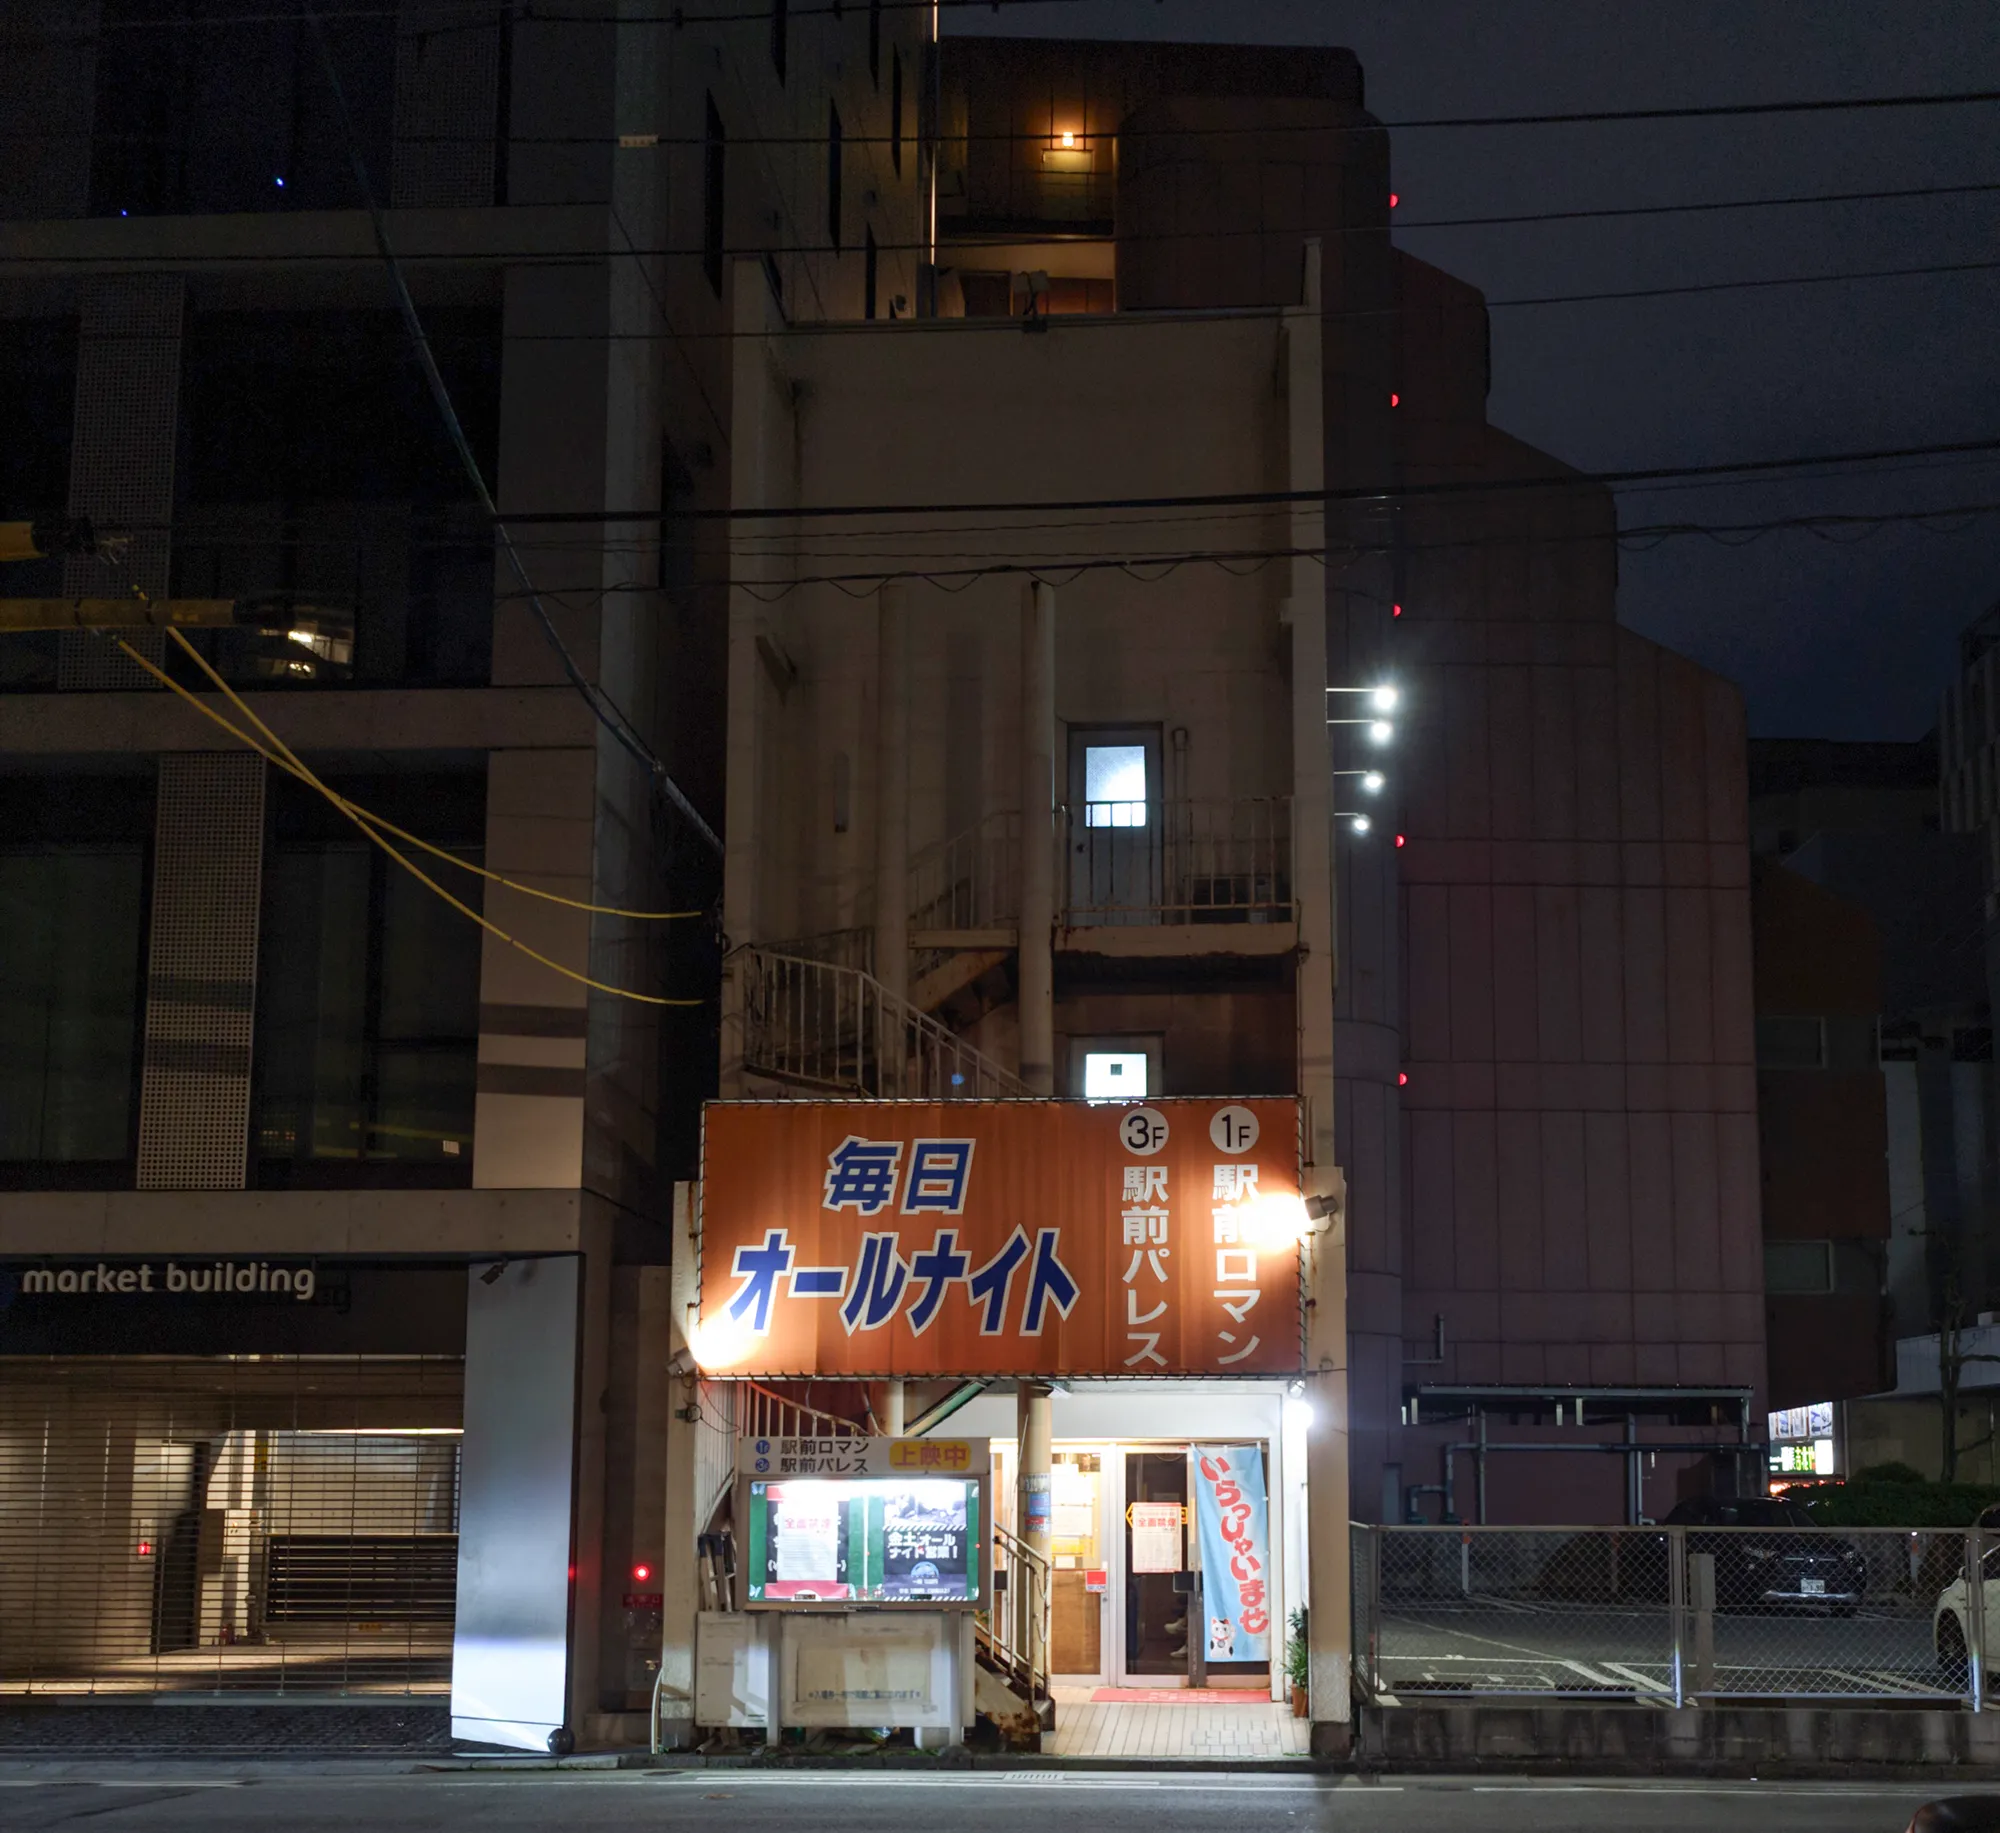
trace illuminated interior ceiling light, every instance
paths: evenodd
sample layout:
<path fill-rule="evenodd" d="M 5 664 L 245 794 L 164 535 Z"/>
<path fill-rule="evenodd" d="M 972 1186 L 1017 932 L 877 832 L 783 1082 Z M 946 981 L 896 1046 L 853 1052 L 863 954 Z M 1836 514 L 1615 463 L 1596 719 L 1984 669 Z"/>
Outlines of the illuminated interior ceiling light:
<path fill-rule="evenodd" d="M 1358 834 L 1364 834 L 1370 831 L 1371 823 L 1369 816 L 1358 814 L 1352 817 L 1351 823 L 1353 831 Z"/>
<path fill-rule="evenodd" d="M 1394 710 L 1398 704 L 1399 694 L 1395 687 L 1388 685 L 1381 685 L 1372 689 L 1370 698 L 1372 707 L 1378 711 L 1386 712 Z"/>
<path fill-rule="evenodd" d="M 1392 738 L 1394 733 L 1393 723 L 1385 720 L 1376 720 L 1369 725 L 1369 738 L 1377 744 L 1389 742 Z"/>
<path fill-rule="evenodd" d="M 1379 793 L 1383 787 L 1385 779 L 1382 773 L 1378 771 L 1370 771 L 1364 774 L 1362 781 L 1362 788 L 1369 793 Z"/>
<path fill-rule="evenodd" d="M 1076 144 L 1076 137 L 1074 132 L 1070 130 L 1064 130 L 1060 136 L 1060 145 L 1066 149 L 1073 149 Z"/>

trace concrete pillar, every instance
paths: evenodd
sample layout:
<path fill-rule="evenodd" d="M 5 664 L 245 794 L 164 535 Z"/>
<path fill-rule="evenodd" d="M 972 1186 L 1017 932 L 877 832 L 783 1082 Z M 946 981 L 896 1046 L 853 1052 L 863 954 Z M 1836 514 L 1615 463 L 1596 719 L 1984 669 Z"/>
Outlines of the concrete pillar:
<path fill-rule="evenodd" d="M 1024 591 L 1022 617 L 1021 841 L 1018 962 L 1019 1074 L 1030 1089 L 1041 1096 L 1054 1094 L 1053 980 L 1054 866 L 1056 849 L 1054 757 L 1055 601 L 1053 587 L 1035 582 Z"/>
<path fill-rule="evenodd" d="M 1344 1197 L 1344 1180 L 1335 1159 L 1334 1009 L 1336 989 L 1333 763 L 1327 736 L 1327 617 L 1324 581 L 1308 562 L 1295 560 L 1282 614 L 1290 629 L 1293 769 L 1291 847 L 1300 944 L 1296 983 L 1299 1046 L 1298 1085 L 1305 1109 L 1305 1187 L 1310 1194 Z M 1307 1394 L 1312 1412 L 1306 1438 L 1310 1699 L 1315 1753 L 1344 1754 L 1350 1740 L 1351 1595 L 1348 1340 L 1345 1204 L 1306 1245 L 1308 1303 Z M 1306 242 L 1301 303 L 1285 320 L 1290 488 L 1304 493 L 1321 490 L 1325 477 L 1320 245 Z M 1293 508 L 1292 545 L 1309 552 L 1325 545 L 1325 517 L 1320 501 L 1308 498 Z"/>
<path fill-rule="evenodd" d="M 674 1187 L 670 1304 L 671 1403 L 665 1425 L 665 1498 L 660 1573 L 662 1600 L 661 1696 L 663 1741 L 668 1748 L 691 1748 L 694 1742 L 695 1637 L 701 1603 L 696 1538 L 706 1524 L 698 1518 L 698 1385 L 686 1333 L 697 1312 L 699 1296 L 699 1269 L 692 1237 L 694 1185 L 682 1182 Z"/>
<path fill-rule="evenodd" d="M 1023 1380 L 1017 1384 L 1017 1438 L 1019 1471 L 1016 1520 L 1019 1536 L 1026 1545 L 1045 1560 L 1051 1559 L 1052 1529 L 1052 1388 L 1047 1382 Z M 1020 1642 L 1036 1666 L 1046 1665 L 1047 1650 L 1043 1642 L 1039 1612 L 1030 1615 Z M 1028 1594 L 1023 1588 L 1016 1608 L 1024 1608 Z"/>
<path fill-rule="evenodd" d="M 878 589 L 878 695 L 876 737 L 877 804 L 874 937 L 874 969 L 877 980 L 899 998 L 907 998 L 909 983 L 909 703 L 908 614 L 904 589 L 899 583 L 886 582 Z"/>
<path fill-rule="evenodd" d="M 880 1435 L 897 1438 L 904 1436 L 906 1417 L 905 1399 L 906 1395 L 905 1383 L 899 1380 L 879 1383 L 875 1404 L 876 1418 Z"/>

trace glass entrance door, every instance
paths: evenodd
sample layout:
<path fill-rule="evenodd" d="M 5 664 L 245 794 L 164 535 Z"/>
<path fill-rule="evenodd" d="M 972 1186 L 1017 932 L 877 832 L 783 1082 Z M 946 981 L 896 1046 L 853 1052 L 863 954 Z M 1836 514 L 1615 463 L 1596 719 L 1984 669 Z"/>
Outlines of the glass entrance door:
<path fill-rule="evenodd" d="M 1191 1562 L 1189 1557 L 1188 1454 L 1185 1446 L 1124 1453 L 1124 1675 L 1156 1685 L 1169 1678 L 1184 1685 L 1191 1672 Z"/>

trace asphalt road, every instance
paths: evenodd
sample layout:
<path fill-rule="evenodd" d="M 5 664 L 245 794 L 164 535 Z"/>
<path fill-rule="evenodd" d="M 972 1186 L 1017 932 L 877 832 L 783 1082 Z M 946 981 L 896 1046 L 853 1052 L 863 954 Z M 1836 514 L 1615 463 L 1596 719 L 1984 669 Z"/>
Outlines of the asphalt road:
<path fill-rule="evenodd" d="M 1384 1607 L 1378 1655 L 1384 1685 L 1391 1691 L 1616 1692 L 1659 1695 L 1671 1693 L 1670 1633 L 1664 1608 L 1542 1605 L 1480 1598 L 1462 1606 Z M 1956 1690 L 1936 1662 L 1927 1603 L 1922 1609 L 1863 1609 L 1851 1617 L 1718 1613 L 1713 1620 L 1715 1689 L 1741 1695 L 1783 1694 L 1862 1698 L 1950 1697 Z"/>
<path fill-rule="evenodd" d="M 1117 1775 L 1026 1772 L 906 1779 L 823 1772 L 785 1776 L 703 1772 L 355 1774 L 330 1768 L 232 1768 L 191 1762 L 175 1766 L 8 1766 L 0 1769 L 0 1826 L 12 1833 L 86 1826 L 109 1833 L 314 1833 L 321 1828 L 382 1833 L 503 1833 L 514 1828 L 552 1833 L 1021 1833 L 1303 1833 L 1323 1829 L 1399 1833 L 1901 1833 L 1925 1790 L 1884 1785 L 1640 1783 L 1562 1784 L 1416 1780 L 1383 1784 L 1264 1775 Z"/>

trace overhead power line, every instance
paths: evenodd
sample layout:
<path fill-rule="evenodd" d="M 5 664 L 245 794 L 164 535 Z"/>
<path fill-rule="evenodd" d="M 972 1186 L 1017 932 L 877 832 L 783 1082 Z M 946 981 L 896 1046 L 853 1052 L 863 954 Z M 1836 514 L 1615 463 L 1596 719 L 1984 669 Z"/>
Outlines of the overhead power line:
<path fill-rule="evenodd" d="M 1821 466 L 1855 466 L 1920 458 L 2000 452 L 2000 437 L 1982 440 L 1789 456 L 1703 465 L 1654 467 L 1592 472 L 1573 471 L 1530 477 L 1412 483 L 1397 482 L 1318 489 L 1155 495 L 1151 496 L 939 503 L 771 505 L 673 511 L 674 520 L 735 522 L 1018 513 L 1098 513 L 1160 509 L 1202 509 L 1291 504 L 1391 502 L 1530 491 L 1627 487 L 1670 480 L 1764 475 Z M 657 506 L 629 510 L 510 512 L 509 521 L 522 526 L 597 525 L 615 523 L 658 525 L 661 511 Z"/>
<path fill-rule="evenodd" d="M 234 724 L 169 676 L 122 637 L 115 639 L 126 656 L 213 722 L 273 765 L 315 790 L 413 878 L 484 931 L 565 979 L 611 996 L 659 1007 L 696 1007 L 705 1003 L 700 998 L 676 998 L 647 994 L 598 980 L 563 964 L 506 931 L 444 887 L 395 846 L 387 836 L 402 832 L 378 821 L 324 783 L 247 704 L 178 629 L 168 631 L 173 638 L 260 738 Z M 440 851 L 420 841 L 429 851 Z"/>
<path fill-rule="evenodd" d="M 1388 223 L 1341 224 L 1312 231 L 1316 236 L 1381 236 L 1386 232 L 1455 230 L 1890 201 L 1907 201 L 2000 194 L 2000 182 L 1983 182 L 1833 193 L 1804 193 L 1773 196 L 1447 218 L 1391 218 Z M 1260 238 L 1273 233 L 1262 226 L 1240 228 L 1064 236 L 968 231 L 939 243 L 955 255 L 975 254 L 982 246 L 1016 249 L 1025 245 L 1132 247 L 1163 243 L 1218 243 Z M 433 251 L 399 246 L 398 257 L 406 267 L 436 263 L 576 261 L 579 251 L 487 246 Z M 171 257 L 174 268 L 268 266 L 279 260 L 288 267 L 354 263 L 353 253 L 189 252 Z M 828 243 L 762 243 L 725 247 L 725 257 L 856 254 L 852 246 L 836 250 Z M 700 246 L 641 246 L 634 242 L 621 252 L 643 258 L 697 259 L 711 252 Z M 59 259 L 63 267 L 133 263 L 132 254 L 64 254 Z M 877 241 L 877 254 L 931 252 L 931 241 Z M 48 265 L 59 258 L 46 255 L 0 254 L 0 265 Z M 0 141 L 14 137 L 0 129 Z"/>

